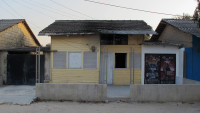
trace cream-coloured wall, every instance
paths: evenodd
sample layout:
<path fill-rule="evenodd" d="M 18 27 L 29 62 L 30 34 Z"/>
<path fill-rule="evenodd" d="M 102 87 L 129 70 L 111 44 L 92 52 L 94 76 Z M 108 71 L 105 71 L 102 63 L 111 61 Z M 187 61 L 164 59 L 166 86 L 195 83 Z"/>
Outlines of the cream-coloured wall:
<path fill-rule="evenodd" d="M 55 83 L 94 83 L 98 84 L 99 82 L 99 70 L 97 69 L 53 69 L 52 72 L 52 82 Z"/>
<path fill-rule="evenodd" d="M 30 46 L 37 46 L 37 45 L 34 40 L 33 38 L 28 31 L 23 23 L 19 23 L 1 32 L 0 33 L 0 49 L 13 48 L 19 47 Z"/>
<path fill-rule="evenodd" d="M 143 43 L 144 41 L 144 35 L 129 35 L 128 38 L 128 45 L 138 45 Z"/>
<path fill-rule="evenodd" d="M 116 85 L 129 85 L 130 83 L 130 78 L 134 83 L 135 84 L 141 84 L 141 69 L 137 69 L 131 70 L 129 66 L 129 58 L 131 50 L 132 47 L 134 53 L 137 54 L 135 53 L 141 54 L 141 45 L 139 44 L 143 43 L 144 39 L 144 35 L 129 35 L 128 38 L 128 45 L 101 45 L 101 52 L 105 52 L 104 50 L 106 50 L 106 52 L 118 53 L 127 53 L 127 68 L 123 69 L 119 69 L 113 68 L 113 84 Z M 115 56 L 113 59 L 114 64 L 115 66 Z M 132 77 L 133 75 L 134 77 L 134 78 Z M 136 60 L 138 59 L 133 59 Z M 131 72 L 132 70 L 133 72 Z M 134 74 L 132 73 L 134 72 Z"/>
<path fill-rule="evenodd" d="M 131 47 L 132 48 L 135 50 L 132 52 L 137 53 L 141 53 L 141 45 L 101 45 L 101 52 L 104 52 L 106 51 L 102 51 L 105 49 L 103 48 L 107 48 L 107 51 L 106 52 L 119 53 L 127 53 L 127 68 L 123 69 L 117 69 L 113 68 L 113 84 L 116 85 L 129 85 L 130 83 L 130 78 L 132 78 L 133 81 L 133 77 L 131 77 L 129 76 L 134 76 L 134 80 L 134 84 L 141 84 L 141 69 L 138 69 L 130 70 L 129 65 L 129 58 L 130 60 L 129 56 L 131 55 L 129 55 L 131 51 Z M 115 66 L 115 56 L 113 59 L 114 64 Z M 134 71 L 134 75 L 133 75 L 129 73 L 133 73 L 130 71 Z M 136 60 L 138 59 L 133 59 Z"/>
<path fill-rule="evenodd" d="M 183 44 L 184 47 L 192 47 L 192 35 L 185 33 L 175 28 L 170 25 L 167 25 L 159 38 L 160 41 L 175 43 L 178 43 Z"/>
<path fill-rule="evenodd" d="M 83 69 L 83 63 L 84 61 L 82 59 L 82 69 L 68 69 L 68 61 L 66 62 L 67 66 L 66 69 L 53 69 L 53 53 L 51 53 L 51 76 L 51 82 L 54 83 L 99 83 L 99 48 L 103 53 L 103 48 L 108 48 L 108 52 L 119 53 L 127 53 L 127 68 L 125 69 L 113 69 L 113 84 L 116 85 L 129 85 L 130 83 L 130 77 L 129 60 L 129 53 L 131 52 L 131 48 L 135 49 L 134 50 L 134 53 L 141 53 L 141 45 L 140 45 L 143 41 L 145 36 L 141 35 L 129 35 L 128 41 L 129 39 L 129 41 L 128 45 L 101 45 L 101 50 L 100 47 L 100 39 L 99 35 L 77 35 L 75 36 L 52 36 L 51 43 L 51 50 L 61 51 L 65 51 L 67 55 L 69 51 L 70 52 L 82 52 L 82 58 L 83 56 L 83 52 L 91 51 L 90 47 L 94 45 L 97 49 L 97 69 Z M 134 69 L 134 80 L 134 84 L 141 84 L 141 69 Z M 113 57 L 113 61 L 115 60 Z M 132 79 L 133 81 L 133 76 Z"/>
<path fill-rule="evenodd" d="M 51 53 L 51 76 L 51 82 L 54 83 L 99 83 L 99 55 L 100 39 L 98 35 L 77 35 L 75 36 L 52 36 L 51 41 L 51 50 L 62 51 L 64 51 L 68 54 L 68 52 L 81 52 L 82 54 L 82 68 L 80 69 L 68 69 L 68 58 L 65 59 L 67 59 L 66 64 L 67 64 L 67 68 L 65 69 L 54 69 L 53 66 L 53 53 Z M 96 47 L 97 57 L 97 69 L 83 69 L 83 53 L 86 52 L 91 52 L 91 46 L 95 46 Z M 68 55 L 67 54 L 66 56 L 67 57 Z"/>

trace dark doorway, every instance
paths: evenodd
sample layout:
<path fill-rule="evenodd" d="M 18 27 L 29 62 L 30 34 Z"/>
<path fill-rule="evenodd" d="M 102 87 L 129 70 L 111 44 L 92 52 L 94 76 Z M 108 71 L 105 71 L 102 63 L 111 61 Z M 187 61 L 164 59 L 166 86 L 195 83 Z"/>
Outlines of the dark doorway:
<path fill-rule="evenodd" d="M 10 85 L 33 85 L 35 84 L 36 62 L 35 55 L 23 54 L 8 54 L 7 59 L 7 84 Z M 40 79 L 41 81 L 39 82 L 43 82 L 44 80 L 44 55 L 41 55 L 40 60 Z"/>
<path fill-rule="evenodd" d="M 115 68 L 126 68 L 127 60 L 127 53 L 115 53 Z"/>

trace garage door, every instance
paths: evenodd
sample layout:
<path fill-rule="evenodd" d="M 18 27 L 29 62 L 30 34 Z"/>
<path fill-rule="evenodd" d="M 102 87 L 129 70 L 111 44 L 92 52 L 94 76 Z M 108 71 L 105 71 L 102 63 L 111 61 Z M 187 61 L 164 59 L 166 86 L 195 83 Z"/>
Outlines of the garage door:
<path fill-rule="evenodd" d="M 8 54 L 7 59 L 7 84 L 10 85 L 34 85 L 35 83 L 36 64 L 35 55 L 25 54 L 24 54 Z M 39 82 L 43 82 L 44 80 L 44 55 L 41 55 L 40 72 L 41 77 L 40 79 L 41 81 Z"/>

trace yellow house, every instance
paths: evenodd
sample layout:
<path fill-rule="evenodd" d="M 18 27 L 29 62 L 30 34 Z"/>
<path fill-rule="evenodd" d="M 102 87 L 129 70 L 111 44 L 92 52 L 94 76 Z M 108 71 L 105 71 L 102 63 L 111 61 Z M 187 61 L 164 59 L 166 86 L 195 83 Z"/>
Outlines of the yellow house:
<path fill-rule="evenodd" d="M 84 83 L 103 84 L 122 85 L 137 84 L 141 84 L 141 45 L 145 39 L 146 35 L 155 33 L 150 26 L 143 21 L 137 20 L 58 20 L 53 23 L 41 31 L 39 35 L 51 36 L 51 50 L 55 52 L 51 52 L 51 83 Z"/>

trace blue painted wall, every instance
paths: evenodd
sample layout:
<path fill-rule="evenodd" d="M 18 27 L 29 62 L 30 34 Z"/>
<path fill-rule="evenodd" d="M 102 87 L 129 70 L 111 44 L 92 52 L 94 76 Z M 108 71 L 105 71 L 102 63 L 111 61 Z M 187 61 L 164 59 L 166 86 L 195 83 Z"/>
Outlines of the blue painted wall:
<path fill-rule="evenodd" d="M 193 38 L 193 44 L 192 48 L 185 48 L 186 56 L 186 78 L 193 79 L 191 80 L 196 80 L 200 81 L 200 51 L 197 50 L 198 47 L 200 47 L 200 38 L 199 38 L 195 36 L 191 37 Z"/>

